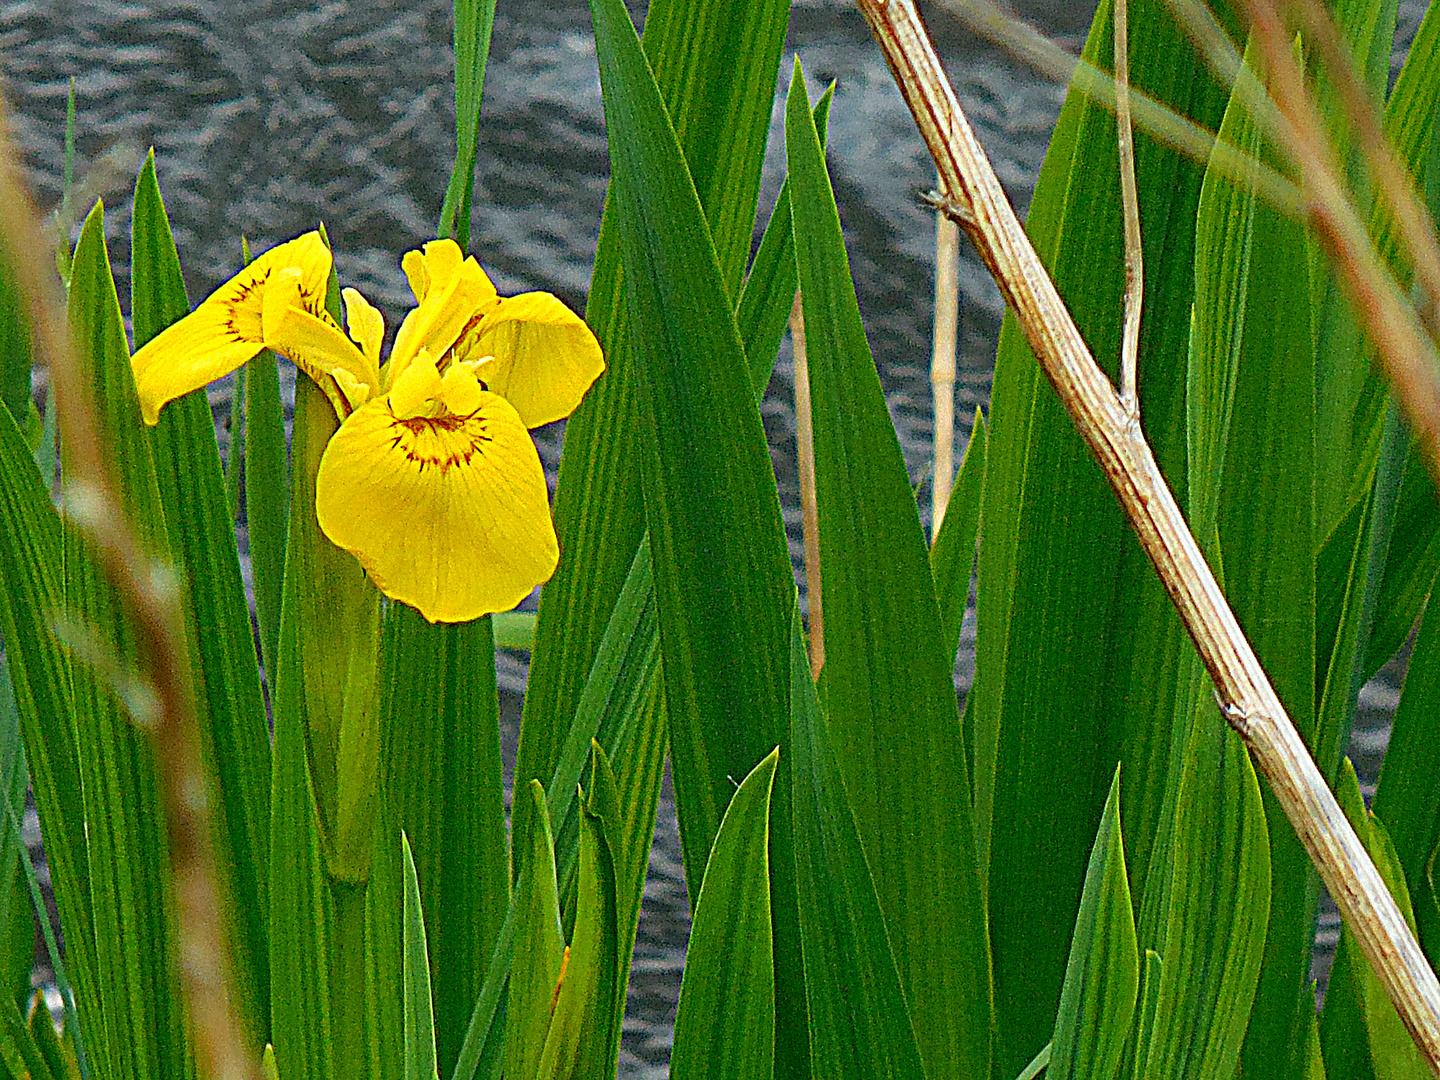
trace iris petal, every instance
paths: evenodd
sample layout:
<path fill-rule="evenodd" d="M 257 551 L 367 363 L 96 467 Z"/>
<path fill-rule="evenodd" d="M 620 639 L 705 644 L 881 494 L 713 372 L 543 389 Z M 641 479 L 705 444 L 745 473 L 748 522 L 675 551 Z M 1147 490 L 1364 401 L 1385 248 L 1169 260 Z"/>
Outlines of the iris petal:
<path fill-rule="evenodd" d="M 558 555 L 543 472 L 536 449 L 513 407 L 496 395 L 485 393 L 476 414 L 463 418 L 397 420 L 384 397 L 373 400 L 344 422 L 327 447 L 317 476 L 316 507 L 320 526 L 333 543 L 355 554 L 382 593 L 417 608 L 431 622 L 456 622 L 511 609 L 554 572 Z"/>
<path fill-rule="evenodd" d="M 553 295 L 539 291 L 501 300 L 455 350 L 461 359 L 488 357 L 476 370 L 476 375 L 492 391 L 512 402 L 526 426 L 532 428 L 569 416 L 605 366 L 599 343 L 587 325 Z"/>
<path fill-rule="evenodd" d="M 268 284 L 277 272 L 289 267 L 298 270 L 298 295 L 309 310 L 321 310 L 331 266 L 331 255 L 317 232 L 312 232 L 266 251 L 207 298 L 192 313 L 163 331 L 133 354 L 132 368 L 144 418 L 147 424 L 156 424 L 163 405 L 235 370 L 264 348 L 262 325 L 263 298 Z"/>
<path fill-rule="evenodd" d="M 422 347 L 438 360 L 451 348 L 466 329 L 497 304 L 496 289 L 473 258 L 467 258 L 452 270 L 445 264 L 438 270 L 435 265 L 436 260 L 428 255 L 431 245 L 427 245 L 428 290 L 419 305 L 406 316 L 399 329 L 391 353 L 390 380 L 397 380 Z"/>
<path fill-rule="evenodd" d="M 353 390 L 364 387 L 365 393 L 358 401 L 361 405 L 379 385 L 379 375 L 372 361 L 328 318 L 317 317 L 299 306 L 296 297 L 286 295 L 284 282 L 280 282 L 266 294 L 264 306 L 264 344 L 288 357 L 326 391 L 340 418 L 347 416 L 357 405 Z"/>

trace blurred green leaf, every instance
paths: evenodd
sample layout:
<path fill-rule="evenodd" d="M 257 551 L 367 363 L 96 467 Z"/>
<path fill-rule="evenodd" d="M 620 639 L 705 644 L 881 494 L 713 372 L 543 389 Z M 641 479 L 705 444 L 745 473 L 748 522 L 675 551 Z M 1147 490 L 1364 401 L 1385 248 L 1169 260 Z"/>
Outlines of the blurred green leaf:
<path fill-rule="evenodd" d="M 530 872 L 522 878 L 515 896 L 515 952 L 510 983 L 505 1052 L 505 1076 L 525 1080 L 536 1075 L 551 1019 L 551 1006 L 562 967 L 565 944 L 561 927 L 552 837 L 543 791 L 538 781 L 530 781 L 526 794 L 532 801 L 534 826 L 530 833 L 532 848 L 527 864 Z"/>
<path fill-rule="evenodd" d="M 475 169 L 484 81 L 496 5 L 495 0 L 454 0 L 454 20 L 456 153 L 441 212 L 437 236 L 454 238 L 463 250 L 468 248 Z"/>
<path fill-rule="evenodd" d="M 434 1021 L 431 1001 L 429 964 L 424 921 L 418 880 L 408 841 L 401 832 L 404 872 L 404 1002 L 405 1006 L 404 1071 L 405 1080 L 435 1080 L 438 1076 L 436 1061 Z"/>
<path fill-rule="evenodd" d="M 814 1076 L 883 1080 L 922 1080 L 926 1077 L 873 881 L 828 732 L 828 723 L 810 676 L 809 661 L 797 612 L 792 619 L 791 644 L 792 771 L 795 863 L 809 1018 L 811 1064 Z M 953 797 L 963 800 L 966 792 L 957 788 Z"/>
<path fill-rule="evenodd" d="M 533 612 L 516 612 L 500 613 L 491 617 L 496 647 L 526 651 L 532 650 L 536 620 L 536 616 Z"/>
<path fill-rule="evenodd" d="M 778 758 L 777 750 L 762 761 L 742 783 L 729 804 L 709 860 L 690 933 L 675 1025 L 669 1073 L 676 1080 L 763 1080 L 772 1074 L 774 1046 L 774 981 L 768 855 L 770 799 Z"/>
<path fill-rule="evenodd" d="M 1046 1080 L 1112 1080 L 1118 1074 L 1136 1006 L 1140 979 L 1139 962 L 1120 824 L 1120 772 L 1117 768 L 1090 858 L 1057 1018 Z"/>
<path fill-rule="evenodd" d="M 494 648 L 489 618 L 462 624 L 432 625 L 410 606 L 391 603 L 384 622 L 382 685 L 382 765 L 387 795 L 408 838 L 420 883 L 429 946 L 439 1069 L 447 1076 L 454 1067 L 467 1021 L 475 1003 L 510 896 Z"/>
<path fill-rule="evenodd" d="M 664 669 L 671 757 L 690 894 L 697 895 L 704 865 L 734 784 L 730 777 L 747 773 L 784 737 L 787 690 L 783 669 L 784 620 L 794 589 L 771 463 L 759 414 L 748 389 L 749 371 L 721 268 L 683 154 L 629 17 L 619 0 L 596 0 L 592 5 L 606 114 L 618 230 L 625 269 L 626 295 L 647 450 L 642 454 Z"/>
<path fill-rule="evenodd" d="M 838 215 L 797 60 L 787 104 L 787 144 L 797 259 L 805 317 L 812 406 L 823 590 L 825 663 L 820 685 L 831 734 L 869 864 L 922 1058 L 934 1075 L 982 1075 L 990 1059 L 991 1007 L 986 919 L 975 856 L 957 702 L 952 677 L 953 655 L 946 652 L 925 539 L 900 448 L 861 322 Z"/>
<path fill-rule="evenodd" d="M 193 620 L 190 632 L 197 667 L 202 758 L 215 790 L 210 809 L 225 887 L 233 893 L 235 918 L 228 934 L 235 959 L 235 999 L 247 1031 L 259 1044 L 269 1040 L 269 963 L 268 932 L 270 757 L 269 730 L 231 513 L 226 499 L 210 406 L 203 387 L 166 406 L 151 434 L 151 447 L 171 545 L 178 559 Z M 150 153 L 136 182 L 132 223 L 131 313 L 136 349 L 190 311 L 179 263 Z"/>
<path fill-rule="evenodd" d="M 151 746 L 93 671 L 78 665 L 73 671 L 76 726 L 90 868 L 99 998 L 105 1017 L 106 1047 L 91 1060 L 99 1075 L 148 1080 L 184 1075 L 189 1068 L 188 1026 L 182 1008 L 172 940 L 166 833 Z M 78 383 L 91 398 L 96 428 L 141 546 L 153 555 L 166 553 L 166 529 L 148 437 L 140 419 L 120 310 L 105 244 L 103 207 L 99 203 L 86 219 L 74 256 L 69 303 L 70 326 L 79 362 Z M 87 556 L 88 544 L 67 533 L 65 568 L 67 615 L 87 623 L 97 645 L 133 665 L 135 640 L 114 589 Z"/>
<path fill-rule="evenodd" d="M 988 432 L 983 413 L 977 408 L 970 438 L 957 474 L 944 520 L 930 550 L 930 559 L 947 653 L 953 666 L 959 643 L 962 622 L 967 606 L 976 550 L 976 539 L 980 524 Z"/>

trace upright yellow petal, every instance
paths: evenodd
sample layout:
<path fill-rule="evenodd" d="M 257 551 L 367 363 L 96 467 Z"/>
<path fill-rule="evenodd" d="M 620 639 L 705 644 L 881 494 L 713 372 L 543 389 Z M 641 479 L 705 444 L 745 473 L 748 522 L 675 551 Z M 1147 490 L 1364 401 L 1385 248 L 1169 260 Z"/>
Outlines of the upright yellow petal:
<path fill-rule="evenodd" d="M 431 622 L 460 622 L 512 608 L 553 573 L 558 557 L 544 476 L 535 447 L 514 409 L 497 395 L 486 393 L 475 415 L 465 418 L 397 420 L 384 397 L 374 399 L 344 422 L 327 447 L 316 480 L 316 508 L 320 526 L 332 542 L 354 554 L 385 595 L 415 607 Z"/>
<path fill-rule="evenodd" d="M 322 307 L 332 259 L 318 233 L 312 232 L 266 251 L 206 299 L 195 310 L 144 345 L 132 356 L 132 368 L 144 418 L 147 424 L 156 424 L 161 406 L 235 370 L 263 349 L 262 315 L 265 291 L 279 271 L 292 268 L 299 272 L 293 285 L 303 304 L 312 311 Z"/>
<path fill-rule="evenodd" d="M 493 285 L 473 258 L 466 258 L 440 283 L 435 275 L 439 273 L 428 253 L 433 244 L 427 246 L 426 264 L 432 277 L 426 297 L 402 322 L 392 349 L 389 376 L 392 386 L 422 347 L 438 360 L 447 352 L 466 329 L 497 304 L 497 296 Z M 452 240 L 447 244 L 459 251 Z"/>
<path fill-rule="evenodd" d="M 539 291 L 504 299 L 456 349 L 457 357 L 473 359 L 489 356 L 476 370 L 477 377 L 492 391 L 512 402 L 526 426 L 532 428 L 566 417 L 576 408 L 586 391 L 606 367 L 599 343 L 588 326 L 553 295 Z"/>
<path fill-rule="evenodd" d="M 345 306 L 346 328 L 351 338 L 360 346 L 361 350 L 377 372 L 380 366 L 380 353 L 384 335 L 385 323 L 383 315 L 356 289 L 346 288 L 341 291 Z"/>
<path fill-rule="evenodd" d="M 418 304 L 425 302 L 431 290 L 443 288 L 464 260 L 465 256 L 457 243 L 452 239 L 445 238 L 427 242 L 422 250 L 409 251 L 402 259 L 402 266 Z"/>

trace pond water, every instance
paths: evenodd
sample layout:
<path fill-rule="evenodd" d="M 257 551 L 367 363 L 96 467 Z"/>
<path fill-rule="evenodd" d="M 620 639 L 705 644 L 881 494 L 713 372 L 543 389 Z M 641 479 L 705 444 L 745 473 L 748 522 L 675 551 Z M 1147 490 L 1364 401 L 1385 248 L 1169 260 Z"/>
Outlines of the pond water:
<path fill-rule="evenodd" d="M 60 201 L 65 98 L 75 79 L 82 203 L 103 194 L 109 208 L 107 231 L 123 297 L 128 289 L 128 191 L 144 149 L 152 145 L 192 298 L 200 298 L 234 271 L 242 234 L 259 249 L 326 222 L 343 282 L 366 291 L 394 325 L 411 301 L 398 267 L 398 255 L 433 236 L 453 149 L 450 5 L 442 0 L 397 5 L 376 0 L 336 0 L 305 6 L 262 0 L 145 0 L 85 2 L 0 2 L 0 75 L 37 200 L 48 210 Z M 471 246 L 503 293 L 545 288 L 582 310 L 607 181 L 606 144 L 588 7 L 577 0 L 518 5 L 501 1 L 486 82 Z M 782 74 L 798 51 L 813 91 L 836 79 L 829 158 L 870 339 L 914 482 L 926 486 L 930 441 L 928 369 L 934 223 L 916 195 L 934 182 L 931 166 L 883 62 L 854 6 L 834 0 L 796 0 Z M 925 12 L 964 105 L 1008 192 L 1024 212 L 1062 93 L 975 37 L 941 11 Z M 666 787 L 636 949 L 622 1057 L 622 1076 L 664 1076 L 688 919 L 674 814 Z M 967 249 L 962 269 L 962 345 L 956 409 L 962 425 L 987 395 L 1002 302 L 982 266 Z M 800 540 L 789 351 L 783 354 L 763 409 L 794 552 Z M 1398 670 L 1390 670 L 1365 692 L 1353 749 L 1363 774 L 1373 780 L 1396 693 Z M 1094 4 L 1033 0 L 1016 6 L 1045 32 L 1077 47 Z M 507 653 L 500 659 L 508 753 L 512 756 L 526 657 Z M 783 79 L 762 192 L 762 222 L 779 188 Z M 562 431 L 559 424 L 538 434 L 552 485 Z M 1402 4 L 1402 44 L 1413 34 L 1420 7 Z M 224 386 L 213 393 L 218 417 L 229 409 Z"/>

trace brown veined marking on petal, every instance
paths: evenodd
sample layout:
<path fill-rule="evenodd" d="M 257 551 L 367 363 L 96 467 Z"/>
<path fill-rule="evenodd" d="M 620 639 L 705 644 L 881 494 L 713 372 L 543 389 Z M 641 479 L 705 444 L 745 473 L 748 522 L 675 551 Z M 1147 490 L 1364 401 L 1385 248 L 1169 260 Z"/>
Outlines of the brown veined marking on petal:
<path fill-rule="evenodd" d="M 476 453 L 481 452 L 481 443 L 493 442 L 483 419 L 477 419 L 477 413 L 465 416 L 419 417 L 391 420 L 391 428 L 404 428 L 413 437 L 407 447 L 405 434 L 395 434 L 391 447 L 401 451 L 408 462 L 416 464 L 422 473 L 427 465 L 440 467 L 442 475 L 456 465 L 468 465 Z M 449 433 L 459 432 L 468 437 L 470 444 L 461 451 L 449 440 L 434 440 L 447 450 L 442 454 L 425 454 L 417 452 L 419 437 L 437 430 Z M 481 427 L 478 432 L 467 429 L 474 423 Z"/>
<path fill-rule="evenodd" d="M 226 309 L 225 330 L 234 342 L 248 342 L 262 341 L 263 335 L 260 312 L 244 308 L 246 300 L 268 281 L 272 270 L 268 267 L 255 279 L 235 281 L 233 294 L 218 298 L 222 306 Z M 238 322 L 242 314 L 255 324 L 248 332 L 238 328 Z"/>

